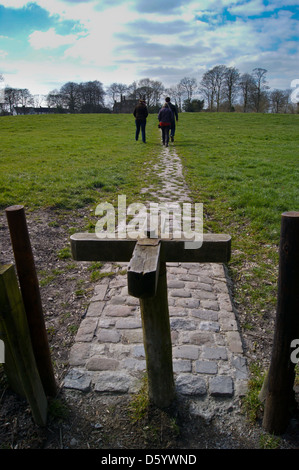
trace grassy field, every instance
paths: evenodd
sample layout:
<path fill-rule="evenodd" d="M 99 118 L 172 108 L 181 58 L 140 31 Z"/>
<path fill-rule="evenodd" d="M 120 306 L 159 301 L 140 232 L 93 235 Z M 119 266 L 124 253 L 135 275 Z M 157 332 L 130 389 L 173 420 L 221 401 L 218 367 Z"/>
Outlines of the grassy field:
<path fill-rule="evenodd" d="M 0 120 L 1 147 L 0 152 L 0 208 L 15 204 L 23 204 L 30 210 L 36 208 L 51 208 L 72 209 L 97 204 L 104 198 L 111 201 L 116 193 L 131 195 L 136 198 L 142 186 L 141 176 L 144 172 L 144 166 L 153 156 L 153 148 L 148 148 L 140 141 L 136 144 L 134 138 L 135 126 L 133 116 L 123 115 L 50 115 L 46 116 L 26 116 L 6 117 Z M 156 133 L 153 126 L 148 126 L 148 137 L 152 140 L 151 133 Z"/>
<path fill-rule="evenodd" d="M 180 114 L 176 136 L 175 149 L 182 159 L 186 179 L 192 191 L 194 202 L 203 202 L 205 215 L 204 230 L 231 234 L 233 242 L 233 255 L 230 265 L 231 274 L 236 284 L 235 299 L 248 313 L 243 327 L 252 328 L 255 318 L 266 317 L 275 304 L 281 212 L 299 209 L 299 146 L 299 115 L 213 114 L 204 113 L 194 114 Z M 158 160 L 161 147 L 156 114 L 149 117 L 147 127 L 147 144 L 136 143 L 134 137 L 134 118 L 130 115 L 58 115 L 54 116 L 33 116 L 3 117 L 0 121 L 1 146 L 0 151 L 0 205 L 1 209 L 14 204 L 23 204 L 29 210 L 48 208 L 71 210 L 78 208 L 94 208 L 99 202 L 115 200 L 116 195 L 126 194 L 128 203 L 142 201 L 140 190 L 145 184 L 146 170 L 150 163 Z"/>
<path fill-rule="evenodd" d="M 239 304 L 243 306 L 246 317 L 243 327 L 252 328 L 256 320 L 262 318 L 266 320 L 269 313 L 276 305 L 277 283 L 278 249 L 280 234 L 281 214 L 286 211 L 299 211 L 299 115 L 287 115 L 225 114 L 214 114 L 184 115 L 178 127 L 176 148 L 183 161 L 186 179 L 192 191 L 195 202 L 203 202 L 205 217 L 204 228 L 217 233 L 229 233 L 232 237 L 233 256 L 229 266 L 236 286 L 235 298 Z"/>

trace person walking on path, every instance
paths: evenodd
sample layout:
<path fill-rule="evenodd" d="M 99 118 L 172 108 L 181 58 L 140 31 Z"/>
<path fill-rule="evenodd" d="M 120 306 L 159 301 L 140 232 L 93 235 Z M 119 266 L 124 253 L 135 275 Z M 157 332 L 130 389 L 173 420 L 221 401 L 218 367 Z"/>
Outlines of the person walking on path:
<path fill-rule="evenodd" d="M 148 115 L 148 111 L 145 100 L 140 99 L 133 112 L 134 118 L 135 116 L 136 131 L 135 136 L 135 140 L 138 141 L 140 130 L 141 130 L 142 137 L 142 141 L 146 144 L 146 120 Z"/>
<path fill-rule="evenodd" d="M 171 109 L 168 104 L 166 102 L 160 110 L 158 114 L 159 125 L 162 131 L 162 136 L 163 146 L 164 144 L 167 148 L 168 147 L 169 139 L 169 133 L 171 126 L 172 120 L 174 119 L 172 110 Z"/>
<path fill-rule="evenodd" d="M 173 119 L 171 123 L 170 136 L 172 142 L 174 142 L 174 138 L 176 126 L 176 122 L 178 122 L 178 111 L 176 106 L 172 103 L 171 102 L 170 97 L 166 97 L 165 100 L 166 104 L 167 102 L 169 106 L 173 113 Z"/>

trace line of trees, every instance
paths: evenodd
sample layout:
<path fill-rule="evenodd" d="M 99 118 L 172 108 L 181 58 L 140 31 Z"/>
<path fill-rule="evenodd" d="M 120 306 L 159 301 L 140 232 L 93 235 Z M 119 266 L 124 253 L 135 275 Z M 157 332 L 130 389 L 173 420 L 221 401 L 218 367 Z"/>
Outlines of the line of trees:
<path fill-rule="evenodd" d="M 62 112 L 66 110 L 71 113 L 94 113 L 109 112 L 104 103 L 105 93 L 102 82 L 97 81 L 90 81 L 81 83 L 69 82 L 65 84 L 58 90 L 51 91 L 47 96 L 47 103 L 49 107 L 58 109 Z"/>
<path fill-rule="evenodd" d="M 269 88 L 267 84 L 266 77 L 267 70 L 260 68 L 255 68 L 251 74 L 247 73 L 241 75 L 236 67 L 228 67 L 220 65 L 209 70 L 204 74 L 199 87 L 200 91 L 206 99 L 210 111 L 216 110 L 234 111 L 237 104 L 240 106 L 243 112 L 247 112 L 251 111 L 258 112 L 267 112 L 271 103 L 275 100 L 273 92 L 268 92 Z M 286 106 L 289 92 L 281 91 L 284 97 L 284 103 Z M 273 110 L 279 109 L 274 107 Z"/>
<path fill-rule="evenodd" d="M 31 95 L 28 89 L 16 89 L 9 87 L 5 87 L 4 94 L 4 101 L 1 106 L 3 112 L 13 113 L 13 108 L 20 106 L 40 106 L 42 100 L 47 102 L 47 106 L 60 112 L 80 113 L 111 112 L 114 103 L 123 99 L 136 101 L 141 98 L 145 99 L 150 112 L 157 112 L 163 102 L 165 96 L 169 95 L 180 111 L 193 112 L 205 111 L 216 112 L 226 111 L 253 112 L 292 113 L 299 112 L 299 103 L 292 102 L 291 98 L 292 90 L 269 89 L 266 76 L 268 70 L 261 68 L 256 68 L 250 73 L 241 74 L 237 68 L 223 65 L 217 65 L 204 73 L 199 82 L 193 77 L 185 77 L 176 85 L 168 88 L 164 86 L 162 82 L 145 78 L 128 85 L 120 83 L 113 83 L 105 89 L 102 83 L 98 81 L 90 81 L 81 83 L 67 82 L 61 88 L 50 91 L 47 96 Z"/>
<path fill-rule="evenodd" d="M 298 104 L 294 105 L 291 101 L 292 90 L 285 90 L 275 89 L 270 92 L 266 77 L 267 70 L 262 68 L 254 68 L 251 74 L 247 73 L 242 74 L 234 67 L 227 67 L 223 65 L 218 65 L 204 73 L 199 83 L 193 78 L 185 77 L 175 88 L 170 90 L 177 101 L 177 103 L 181 108 L 181 97 L 187 95 L 187 99 L 183 103 L 183 108 L 190 111 L 190 104 L 198 105 L 198 100 L 191 99 L 194 94 L 199 94 L 205 105 L 207 111 L 214 111 L 218 112 L 222 111 L 229 112 L 235 111 L 244 112 L 254 112 L 293 113 L 299 111 Z"/>

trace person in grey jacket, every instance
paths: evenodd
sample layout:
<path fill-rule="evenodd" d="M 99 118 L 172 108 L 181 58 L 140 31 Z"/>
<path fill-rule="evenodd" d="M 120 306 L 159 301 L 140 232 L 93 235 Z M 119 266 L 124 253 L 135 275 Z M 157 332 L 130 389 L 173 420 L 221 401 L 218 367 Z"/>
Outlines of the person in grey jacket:
<path fill-rule="evenodd" d="M 166 102 L 160 110 L 158 114 L 159 125 L 162 131 L 162 136 L 163 146 L 164 144 L 167 148 L 168 147 L 169 141 L 169 133 L 171 126 L 171 125 L 173 118 L 173 113 L 171 109 L 168 104 Z"/>

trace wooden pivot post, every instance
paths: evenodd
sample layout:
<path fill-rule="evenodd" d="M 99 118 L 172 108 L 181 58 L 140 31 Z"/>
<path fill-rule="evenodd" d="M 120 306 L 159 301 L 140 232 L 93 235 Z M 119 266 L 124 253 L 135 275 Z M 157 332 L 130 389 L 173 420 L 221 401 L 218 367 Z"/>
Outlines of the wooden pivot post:
<path fill-rule="evenodd" d="M 143 329 L 143 340 L 145 349 L 148 377 L 149 397 L 152 403 L 161 408 L 165 408 L 171 405 L 175 396 L 175 389 L 173 375 L 171 339 L 167 293 L 166 262 L 216 262 L 224 263 L 229 261 L 231 249 L 231 237 L 227 235 L 214 235 L 208 234 L 203 236 L 202 247 L 195 249 L 185 249 L 185 242 L 190 240 L 178 239 L 145 239 L 137 241 L 130 239 L 99 239 L 96 234 L 84 233 L 79 233 L 71 236 L 71 245 L 73 258 L 78 261 L 107 261 L 114 262 L 125 261 L 129 262 L 128 273 L 128 290 L 129 294 L 139 298 Z"/>
<path fill-rule="evenodd" d="M 25 214 L 24 207 L 19 205 L 9 207 L 5 210 L 8 222 L 13 250 L 16 263 L 16 267 L 28 323 L 32 346 L 37 366 L 46 395 L 51 396 L 55 396 L 57 391 L 46 331 L 38 282 L 33 255 L 31 247 Z"/>
<path fill-rule="evenodd" d="M 26 315 L 21 294 L 19 290 L 17 279 L 13 265 L 0 266 L 0 328 L 2 332 L 5 346 L 5 359 L 4 368 L 10 385 L 15 392 L 26 398 L 31 408 L 32 414 L 37 425 L 45 426 L 47 418 L 47 401 L 37 368 L 35 359 L 32 348 Z"/>
<path fill-rule="evenodd" d="M 263 421 L 263 426 L 268 433 L 281 434 L 286 430 L 291 413 L 291 409 L 294 404 L 294 390 L 293 392 L 295 374 L 294 369 L 296 364 L 291 361 L 291 355 L 292 351 L 291 344 L 294 339 L 299 339 L 299 212 L 287 212 L 282 214 L 281 227 L 279 270 L 276 321 L 272 353 L 270 366 L 265 387 L 266 391 L 266 397 Z"/>
<path fill-rule="evenodd" d="M 137 242 L 128 269 L 128 293 L 140 299 L 140 303 L 143 331 L 143 339 L 145 351 L 147 368 L 149 400 L 159 408 L 166 408 L 171 405 L 175 397 L 175 391 L 173 375 L 171 338 L 169 316 L 167 293 L 166 262 L 160 260 L 161 244 L 159 240 L 150 239 Z"/>

